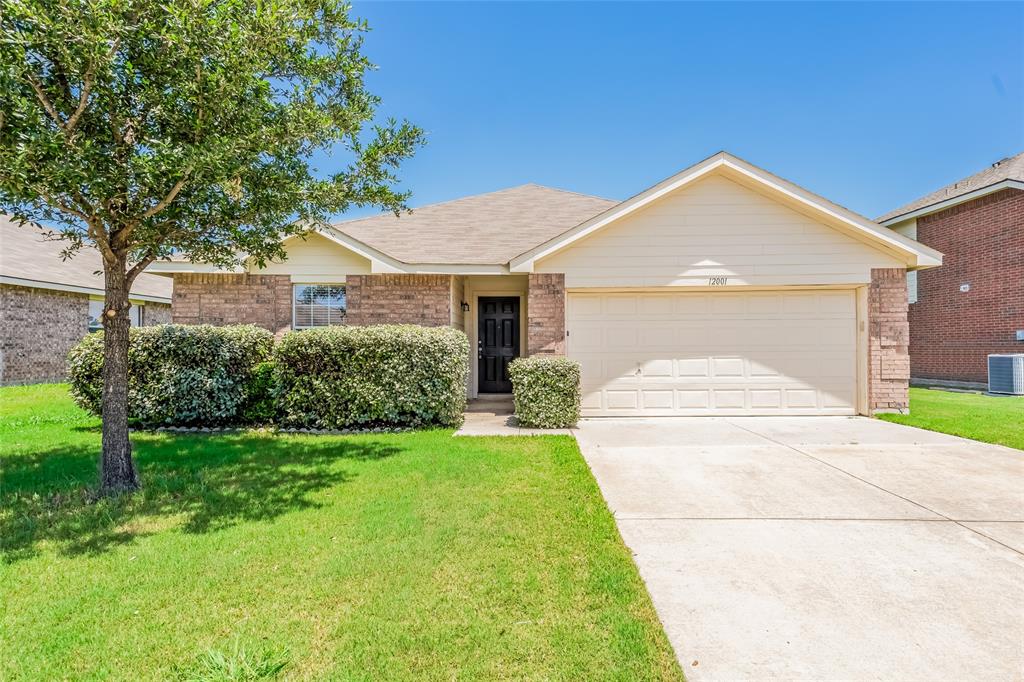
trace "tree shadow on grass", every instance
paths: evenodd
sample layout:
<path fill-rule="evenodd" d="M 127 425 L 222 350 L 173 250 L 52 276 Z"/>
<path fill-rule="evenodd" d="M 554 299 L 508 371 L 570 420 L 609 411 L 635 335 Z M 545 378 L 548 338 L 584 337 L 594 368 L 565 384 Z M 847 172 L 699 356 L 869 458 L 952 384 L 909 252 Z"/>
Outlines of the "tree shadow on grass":
<path fill-rule="evenodd" d="M 167 434 L 133 437 L 135 456 L 144 485 L 142 492 L 109 499 L 94 499 L 97 452 L 92 446 L 65 447 L 8 459 L 3 465 L 3 484 L 0 490 L 0 556 L 9 563 L 34 556 L 43 542 L 54 545 L 64 555 L 97 554 L 173 525 L 188 533 L 207 533 L 242 522 L 268 520 L 289 512 L 320 506 L 312 494 L 352 479 L 349 463 L 383 459 L 400 453 L 403 449 L 383 439 L 303 438 L 253 434 L 209 436 L 180 436 Z"/>

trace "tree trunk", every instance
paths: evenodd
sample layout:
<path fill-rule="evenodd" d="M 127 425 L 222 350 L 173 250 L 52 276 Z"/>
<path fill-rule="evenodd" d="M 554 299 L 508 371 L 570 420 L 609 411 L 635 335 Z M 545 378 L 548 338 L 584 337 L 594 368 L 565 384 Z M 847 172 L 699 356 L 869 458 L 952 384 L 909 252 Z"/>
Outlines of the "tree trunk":
<path fill-rule="evenodd" d="M 130 317 L 129 285 L 125 274 L 125 261 L 115 264 L 105 263 L 104 350 L 102 413 L 102 453 L 100 465 L 101 494 L 108 495 L 137 490 L 141 487 L 138 474 L 133 460 L 128 428 L 128 364 Z"/>

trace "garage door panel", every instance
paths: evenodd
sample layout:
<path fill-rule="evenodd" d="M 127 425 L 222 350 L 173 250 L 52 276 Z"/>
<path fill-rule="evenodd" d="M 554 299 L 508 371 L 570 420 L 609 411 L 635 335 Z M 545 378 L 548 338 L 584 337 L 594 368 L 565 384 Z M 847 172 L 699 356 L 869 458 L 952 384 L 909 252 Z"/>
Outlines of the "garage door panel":
<path fill-rule="evenodd" d="M 710 391 L 706 389 L 676 389 L 674 393 L 676 400 L 676 406 L 681 410 L 706 410 L 710 405 Z"/>
<path fill-rule="evenodd" d="M 635 410 L 638 406 L 638 390 L 625 390 L 609 389 L 605 391 L 605 397 L 608 409 L 617 410 Z"/>
<path fill-rule="evenodd" d="M 670 296 L 646 296 L 639 299 L 639 313 L 645 316 L 654 319 L 661 317 L 672 319 L 676 314 L 676 297 Z"/>
<path fill-rule="evenodd" d="M 746 391 L 741 389 L 716 389 L 712 391 L 714 407 L 718 409 L 727 408 L 742 409 L 747 407 L 746 400 Z"/>
<path fill-rule="evenodd" d="M 692 377 L 706 378 L 710 376 L 710 358 L 706 357 L 678 358 L 675 363 L 676 371 L 676 376 L 680 378 L 694 378 Z"/>
<path fill-rule="evenodd" d="M 712 376 L 718 378 L 745 378 L 746 375 L 744 358 L 738 357 L 715 357 L 711 359 Z"/>
<path fill-rule="evenodd" d="M 817 391 L 813 389 L 786 389 L 785 394 L 785 405 L 789 408 L 808 408 L 813 409 L 817 407 Z"/>
<path fill-rule="evenodd" d="M 749 391 L 750 401 L 750 407 L 754 409 L 781 409 L 783 406 L 782 393 L 781 389 L 759 389 Z"/>
<path fill-rule="evenodd" d="M 604 312 L 607 317 L 633 317 L 637 312 L 637 296 L 610 296 L 605 300 Z"/>
<path fill-rule="evenodd" d="M 645 390 L 641 392 L 641 401 L 643 409 L 673 409 L 674 405 L 674 398 L 672 389 L 666 390 Z"/>
<path fill-rule="evenodd" d="M 581 362 L 584 415 L 759 414 L 855 414 L 856 378 L 856 318 L 853 291 L 795 292 L 620 294 L 570 294 L 568 314 L 569 355 Z"/>

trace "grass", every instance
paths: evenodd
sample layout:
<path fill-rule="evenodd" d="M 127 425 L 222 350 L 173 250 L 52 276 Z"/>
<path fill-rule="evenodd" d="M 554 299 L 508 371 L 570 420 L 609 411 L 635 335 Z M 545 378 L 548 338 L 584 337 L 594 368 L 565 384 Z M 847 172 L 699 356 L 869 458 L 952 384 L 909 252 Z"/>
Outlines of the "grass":
<path fill-rule="evenodd" d="M 0 646 L 1 679 L 169 679 L 202 680 L 331 678 L 345 680 L 556 679 L 679 679 L 683 678 L 634 566 L 573 439 L 566 437 L 452 438 L 450 431 L 350 436 L 151 434 L 132 435 L 145 491 L 133 496 L 93 502 L 91 494 L 99 444 L 98 422 L 72 405 L 64 385 L 0 388 L 0 450 L 3 477 L 0 492 Z"/>
<path fill-rule="evenodd" d="M 910 392 L 910 415 L 888 414 L 880 415 L 881 419 L 902 424 L 951 434 L 985 442 L 1000 444 L 1024 450 L 1024 397 L 997 397 L 972 393 L 962 393 L 911 387 Z"/>

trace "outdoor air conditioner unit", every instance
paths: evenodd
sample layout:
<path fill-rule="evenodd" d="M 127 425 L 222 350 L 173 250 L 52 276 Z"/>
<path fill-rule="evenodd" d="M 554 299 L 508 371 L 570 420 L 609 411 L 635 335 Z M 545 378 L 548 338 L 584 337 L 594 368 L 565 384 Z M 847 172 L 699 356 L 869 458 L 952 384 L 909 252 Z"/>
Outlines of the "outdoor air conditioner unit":
<path fill-rule="evenodd" d="M 989 354 L 988 361 L 989 392 L 1013 395 L 1024 395 L 1024 354 Z"/>

